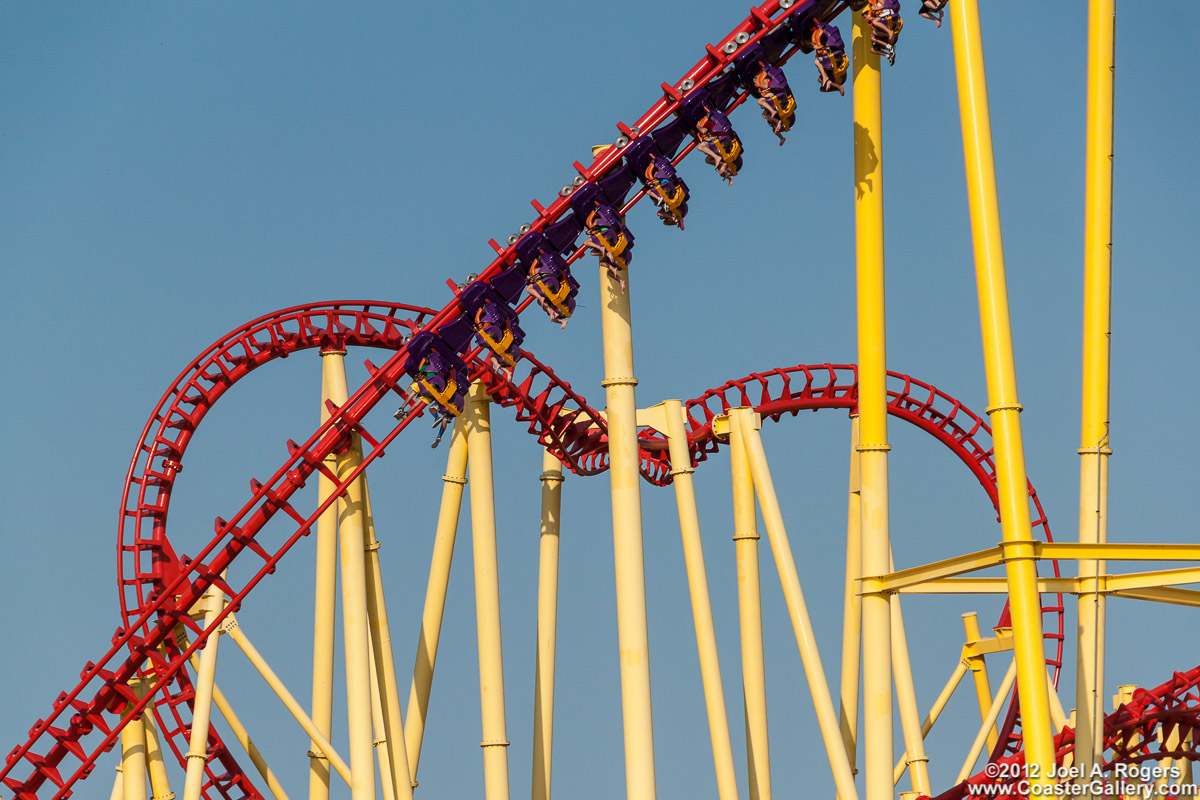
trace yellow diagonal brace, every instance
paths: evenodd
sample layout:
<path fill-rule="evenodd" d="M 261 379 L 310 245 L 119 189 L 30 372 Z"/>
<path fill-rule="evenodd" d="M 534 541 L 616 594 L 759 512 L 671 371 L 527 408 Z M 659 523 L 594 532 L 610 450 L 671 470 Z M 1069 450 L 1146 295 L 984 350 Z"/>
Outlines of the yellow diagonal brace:
<path fill-rule="evenodd" d="M 1001 552 L 999 548 L 993 548 L 948 559 L 879 576 L 864 576 L 861 581 L 861 593 L 898 591 L 904 587 L 920 584 L 938 578 L 949 577 L 997 565 L 1002 562 Z"/>
<path fill-rule="evenodd" d="M 1165 587 L 1159 588 L 1130 589 L 1110 593 L 1111 596 L 1154 601 L 1171 604 L 1200 608 L 1200 591 Z"/>

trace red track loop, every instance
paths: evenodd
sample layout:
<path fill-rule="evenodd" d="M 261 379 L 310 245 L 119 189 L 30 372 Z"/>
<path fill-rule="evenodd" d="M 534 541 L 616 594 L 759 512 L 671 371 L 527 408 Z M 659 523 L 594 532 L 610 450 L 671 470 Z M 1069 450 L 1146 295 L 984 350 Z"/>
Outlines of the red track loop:
<path fill-rule="evenodd" d="M 405 311 L 426 315 L 426 309 L 380 303 L 311 304 L 265 316 L 226 335 L 192 363 L 162 398 L 146 427 L 131 464 L 131 475 L 140 463 L 143 473 L 129 480 L 135 503 L 127 488 L 120 540 L 122 601 L 127 625 L 141 612 L 146 598 L 160 596 L 166 576 L 178 571 L 178 562 L 164 531 L 173 481 L 159 481 L 149 454 L 167 450 L 177 475 L 193 432 L 204 415 L 228 388 L 267 361 L 317 347 L 344 349 L 347 345 L 399 349 L 404 331 L 418 324 L 401 316 Z M 529 422 L 529 431 L 579 475 L 595 475 L 607 469 L 607 441 L 603 418 L 551 370 L 529 354 L 510 377 L 497 374 L 480 361 L 472 361 L 472 377 L 484 381 L 496 403 L 516 409 L 518 421 Z M 727 383 L 687 403 L 691 444 L 697 463 L 720 446 L 711 435 L 712 418 L 734 406 L 752 405 L 768 419 L 778 420 L 783 414 L 822 408 L 853 408 L 856 403 L 856 370 L 851 364 L 774 370 Z M 986 424 L 962 404 L 930 386 L 903 375 L 893 374 L 888 411 L 932 434 L 955 452 L 972 470 L 995 502 L 994 477 Z M 154 700 L 162 731 L 178 758 L 186 747 L 192 688 L 186 671 L 180 669 Z M 228 799 L 235 788 L 254 798 L 259 796 L 214 730 L 210 736 L 211 761 L 222 768 L 210 770 L 205 787 Z M 667 484 L 670 465 L 665 456 L 665 442 L 655 430 L 642 433 L 642 470 L 646 478 L 657 485 Z M 1055 656 L 1047 660 L 1057 669 L 1062 657 L 1062 603 L 1045 608 L 1057 621 Z M 147 538 L 137 536 L 143 519 L 151 520 L 153 535 Z M 180 406 L 189 406 L 188 427 L 170 423 L 184 413 Z M 124 520 L 134 520 L 132 541 L 126 535 Z M 1043 514 L 1038 521 L 1049 541 L 1049 527 Z M 136 594 L 136 605 L 124 602 L 131 587 Z M 168 640 L 167 654 L 175 657 L 179 650 Z M 156 495 L 148 502 L 146 486 L 155 486 Z M 168 432 L 183 428 L 187 434 L 168 438 Z M 151 564 L 150 571 L 138 571 L 139 562 Z M 152 441 L 148 436 L 157 421 L 159 430 Z M 235 364 L 230 354 L 241 350 Z"/>
<path fill-rule="evenodd" d="M 1104 723 L 1104 745 L 1109 757 L 1104 761 L 1103 770 L 1108 771 L 1118 764 L 1130 765 L 1167 758 L 1186 758 L 1194 762 L 1200 761 L 1200 666 L 1185 672 L 1176 672 L 1170 680 L 1150 690 L 1137 689 L 1130 703 L 1122 705 L 1106 717 Z M 1020 781 L 1006 777 L 996 778 L 982 772 L 938 796 L 935 800 L 959 800 L 973 793 L 970 787 L 999 784 L 997 792 L 986 796 L 1012 800 L 1026 800 L 1027 795 L 1020 792 Z M 1074 753 L 1075 733 L 1072 728 L 1066 728 L 1055 737 L 1056 765 L 1062 767 L 1066 758 Z M 1024 751 L 996 760 L 1002 768 L 993 773 L 1003 776 L 1011 775 L 1015 770 L 1002 767 L 1024 766 Z"/>

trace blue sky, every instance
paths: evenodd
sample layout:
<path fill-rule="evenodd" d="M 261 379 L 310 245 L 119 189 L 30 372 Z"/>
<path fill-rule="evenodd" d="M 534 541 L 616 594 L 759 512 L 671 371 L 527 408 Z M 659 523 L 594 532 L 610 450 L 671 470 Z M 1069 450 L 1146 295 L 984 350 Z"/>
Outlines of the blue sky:
<path fill-rule="evenodd" d="M 730 3 L 612 0 L 601 10 L 567 4 L 285 4 L 3 4 L 0 17 L 0 262 L 3 268 L 3 531 L 0 726 L 6 752 L 107 642 L 116 624 L 114 536 L 125 470 L 144 421 L 176 373 L 211 342 L 246 320 L 296 303 L 347 298 L 393 300 L 441 308 L 451 297 L 445 283 L 487 266 L 489 237 L 503 240 L 574 175 L 570 166 L 639 115 L 746 12 Z M 639 251 L 632 273 L 639 405 L 693 397 L 732 378 L 784 365 L 855 361 L 851 99 L 817 93 L 813 66 L 802 57 L 788 66 L 800 120 L 782 148 L 752 110 L 732 116 L 746 146 L 746 167 L 730 189 L 694 158 L 682 167 L 693 194 L 686 233 L 664 228 L 641 206 L 629 215 Z M 1177 0 L 1138 17 L 1126 3 L 1118 19 L 1110 538 L 1115 541 L 1196 541 L 1190 497 L 1199 476 L 1186 431 L 1198 384 L 1194 321 L 1200 277 L 1192 231 L 1199 211 L 1195 50 Z M 984 3 L 983 24 L 1027 465 L 1058 538 L 1076 538 L 1086 4 Z M 910 0 L 897 60 L 884 76 L 889 366 L 938 386 L 980 413 L 986 404 L 949 29 L 919 19 Z M 610 797 L 623 789 L 607 477 L 565 482 L 555 789 L 582 798 Z M 320 364 L 308 353 L 262 369 L 219 404 L 196 437 L 172 506 L 170 537 L 189 554 L 247 498 L 247 480 L 275 471 L 288 438 L 305 439 L 316 422 Z M 659 792 L 670 795 L 714 791 L 672 492 L 643 491 Z M 828 675 L 838 674 L 848 427 L 844 413 L 792 418 L 764 432 Z M 512 792 L 528 792 L 540 452 L 508 411 L 494 411 Z M 983 492 L 953 458 L 925 436 L 891 423 L 892 529 L 900 567 L 991 546 L 1000 534 Z M 401 674 L 411 662 L 445 457 L 415 428 L 371 476 Z M 421 797 L 451 798 L 481 791 L 469 515 L 464 511 L 421 775 Z M 770 558 L 763 556 L 775 785 L 832 787 Z M 301 698 L 307 696 L 312 552 L 307 542 L 247 602 L 242 624 Z M 1194 622 L 1179 610 L 1112 602 L 1108 683 L 1156 684 L 1197 663 Z M 727 461 L 714 458 L 696 473 L 735 750 L 740 736 L 736 610 Z M 530 312 L 526 345 L 597 406 L 603 405 L 595 266 L 581 264 L 581 308 L 565 332 Z M 926 709 L 957 661 L 962 611 L 978 610 L 985 626 L 999 613 L 994 598 L 905 601 L 919 699 Z M 218 675 L 293 795 L 303 794 L 306 740 L 230 648 Z M 962 762 L 974 712 L 964 694 L 929 739 L 935 784 L 947 787 Z M 350 354 L 354 381 L 367 354 Z"/>

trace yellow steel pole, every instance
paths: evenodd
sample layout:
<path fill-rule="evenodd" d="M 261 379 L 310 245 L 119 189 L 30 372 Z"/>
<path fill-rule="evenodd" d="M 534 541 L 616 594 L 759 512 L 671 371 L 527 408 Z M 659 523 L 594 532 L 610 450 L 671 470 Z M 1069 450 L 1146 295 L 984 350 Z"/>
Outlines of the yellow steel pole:
<path fill-rule="evenodd" d="M 122 729 L 120 737 L 122 751 L 121 766 L 122 772 L 123 800 L 147 800 L 147 765 L 145 732 L 141 715 L 133 719 Z M 141 690 L 141 681 L 137 679 L 130 686 L 140 694 Z M 204 729 L 206 733 L 208 729 L 206 724 Z M 199 761 L 203 768 L 204 761 Z"/>
<path fill-rule="evenodd" d="M 537 642 L 535 665 L 533 754 L 531 800 L 549 800 L 551 795 L 554 687 L 555 671 L 561 498 L 563 475 L 561 462 L 548 450 L 543 450 L 543 469 L 540 478 L 542 485 L 539 563 Z"/>
<path fill-rule="evenodd" d="M 470 492 L 479 660 L 483 755 L 485 778 L 485 795 L 488 800 L 507 800 L 509 796 L 509 780 L 507 750 L 509 743 L 506 733 L 502 643 L 492 463 L 489 399 L 483 383 L 475 382 L 469 391 L 465 410 L 469 466 L 471 477 Z"/>
<path fill-rule="evenodd" d="M 756 418 L 751 409 L 731 410 L 732 434 L 743 439 L 753 481 L 806 676 L 831 770 L 839 796 L 848 800 L 858 800 L 854 779 L 841 736 L 836 713 L 819 653 L 762 442 L 756 429 Z M 886 777 L 890 786 L 892 764 L 889 759 Z"/>
<path fill-rule="evenodd" d="M 992 700 L 966 760 L 955 781 L 956 785 L 966 780 L 979 757 L 983 749 L 987 736 L 987 732 L 994 727 L 1000 712 L 1011 690 L 1019 669 L 1015 659 L 1010 665 L 996 695 Z"/>
<path fill-rule="evenodd" d="M 368 482 L 365 474 L 361 479 L 364 499 L 366 579 L 368 611 L 374 678 L 378 686 L 378 697 L 382 717 L 381 721 L 386 740 L 386 753 L 391 772 L 390 781 L 394 788 L 394 796 L 400 800 L 411 800 L 413 790 L 405 743 L 402 713 L 379 556 L 380 544 L 376 538 Z"/>
<path fill-rule="evenodd" d="M 610 479 L 613 520 L 615 575 L 627 793 L 627 800 L 652 800 L 656 797 L 649 652 L 636 419 L 636 406 L 630 302 L 633 281 L 630 275 L 625 291 L 603 265 L 599 268 L 602 305 L 603 354 L 610 458 Z"/>
<path fill-rule="evenodd" d="M 1079 541 L 1098 544 L 1107 541 L 1108 460 L 1110 455 L 1109 426 L 1111 303 L 1111 252 L 1113 159 L 1114 41 L 1114 0 L 1089 0 L 1084 279 L 1080 469 Z M 1105 561 L 1082 560 L 1079 565 L 1076 705 L 1077 709 L 1076 758 L 1083 775 L 1089 775 L 1093 764 L 1102 763 L 1104 703 L 1103 693 L 1106 597 L 1100 593 L 1097 577 L 1105 572 Z"/>
<path fill-rule="evenodd" d="M 682 403 L 677 400 L 667 400 L 663 405 L 672 467 L 671 474 L 675 491 L 697 643 L 719 797 L 723 800 L 737 800 L 738 791 L 714 625 L 699 522 L 692 476 L 693 472 L 684 424 Z"/>
<path fill-rule="evenodd" d="M 327 758 L 330 764 L 348 784 L 352 785 L 352 770 L 337 753 L 330 742 L 317 729 L 302 707 L 267 663 L 238 625 L 236 618 L 231 613 L 222 625 L 223 630 L 243 652 L 253 667 L 257 670 L 294 718 Z"/>
<path fill-rule="evenodd" d="M 351 771 L 351 793 L 353 800 L 375 800 L 376 789 L 370 684 L 372 669 L 369 648 L 371 638 L 365 558 L 365 480 L 359 478 L 350 483 L 339 507 L 339 549 L 341 573 L 341 589 L 349 742 L 348 752 Z M 350 447 L 338 457 L 338 479 L 343 481 L 362 461 L 361 443 L 355 434 Z"/>
<path fill-rule="evenodd" d="M 214 685 L 214 702 L 234 736 L 245 751 L 269 790 L 277 800 L 288 800 L 288 796 L 249 735 L 245 727 L 230 705 L 218 686 Z"/>
<path fill-rule="evenodd" d="M 928 758 L 924 749 L 923 736 L 899 595 L 894 593 L 890 598 L 891 608 L 891 627 L 893 668 L 897 701 L 906 751 L 904 757 L 909 767 L 912 789 L 917 795 L 932 795 L 928 767 Z M 895 572 L 894 561 L 889 556 L 889 570 Z"/>
<path fill-rule="evenodd" d="M 218 631 L 214 631 L 208 638 L 201 653 L 195 684 L 195 692 L 189 748 L 186 757 L 186 773 L 183 800 L 199 800 L 204 780 L 204 769 L 207 762 L 207 744 L 210 725 L 212 698 L 220 636 Z M 202 602 L 204 610 L 203 627 L 208 630 L 224 605 L 224 592 L 212 585 L 205 594 Z M 126 769 L 126 791 L 129 792 L 130 772 Z"/>
<path fill-rule="evenodd" d="M 968 666 L 972 672 L 981 721 L 986 718 L 987 712 L 992 703 L 992 695 L 986 661 L 982 655 L 972 659 Z M 962 615 L 966 644 L 970 644 L 980 641 L 982 637 L 976 612 L 969 612 Z M 985 737 L 989 754 L 995 749 L 998 739 L 998 732 L 993 724 Z"/>
<path fill-rule="evenodd" d="M 110 800 L 123 800 L 123 777 L 121 765 L 116 766 L 116 773 L 113 788 L 110 796 Z"/>
<path fill-rule="evenodd" d="M 375 752 L 379 767 L 384 800 L 396 800 L 396 777 L 392 768 L 390 755 L 391 749 L 387 726 L 385 722 L 378 677 L 377 656 L 373 643 L 370 648 L 373 669 L 371 675 L 372 725 L 373 724 Z M 411 796 L 412 786 L 406 775 L 403 784 Z"/>
<path fill-rule="evenodd" d="M 860 491 L 862 538 L 862 575 L 884 574 L 890 553 L 886 400 L 886 338 L 883 216 L 881 83 L 878 56 L 870 51 L 870 25 L 861 14 L 855 14 L 853 37 L 853 100 L 856 196 L 855 208 L 856 236 L 858 371 L 860 428 Z M 893 716 L 890 600 L 886 593 L 863 593 L 862 600 L 865 797 L 869 800 L 892 800 Z"/>
<path fill-rule="evenodd" d="M 1040 599 L 1037 587 L 1036 556 L 1032 534 L 1013 354 L 985 75 L 977 0 L 951 0 L 951 13 L 970 211 L 989 402 L 988 410 L 993 432 L 999 504 L 1007 574 L 1023 732 L 1028 764 L 1038 766 L 1033 782 L 1049 791 L 1055 762 L 1047 688 Z"/>
<path fill-rule="evenodd" d="M 327 740 L 332 735 L 337 579 L 337 522 L 341 500 L 330 506 L 317 520 L 314 606 L 313 669 L 311 716 L 314 724 Z M 338 405 L 346 402 L 348 395 L 344 365 L 345 350 L 321 350 L 322 386 L 319 417 L 322 424 L 329 418 L 326 400 Z M 330 791 L 330 767 L 319 746 L 314 741 L 310 750 L 309 783 L 309 800 L 328 800 Z M 318 503 L 324 503 L 333 491 L 332 479 L 318 473 Z M 336 470 L 337 455 L 331 454 L 325 458 L 325 466 L 332 472 Z"/>
<path fill-rule="evenodd" d="M 771 800 L 771 789 L 761 595 L 759 540 L 753 481 L 742 437 L 730 432 L 730 452 L 734 533 L 738 597 L 749 800 Z"/>
<path fill-rule="evenodd" d="M 968 670 L 966 663 L 960 660 L 946 685 L 935 701 L 925 719 L 921 724 L 921 734 L 922 738 L 926 737 L 934 725 Z M 893 774 L 893 784 L 898 784 L 908 766 L 909 759 L 907 751 L 895 766 Z"/>
<path fill-rule="evenodd" d="M 405 722 L 406 752 L 414 787 L 416 779 L 440 634 L 464 486 L 466 486 L 467 446 L 464 422 L 460 416 L 452 427 L 446 471 L 442 478 L 444 484 L 429 573 Z"/>
<path fill-rule="evenodd" d="M 861 653 L 861 601 L 856 584 L 861 576 L 861 505 L 859 455 L 860 422 L 858 413 L 852 413 L 850 417 L 851 427 L 851 444 L 847 514 L 847 537 L 844 600 L 839 722 L 851 770 L 857 775 L 857 733 L 859 704 Z"/>
<path fill-rule="evenodd" d="M 146 705 L 143 713 L 142 722 L 146 744 L 146 752 L 152 800 L 172 800 L 176 796 L 171 790 L 162 752 L 154 715 L 154 703 Z"/>
<path fill-rule="evenodd" d="M 236 739 L 247 754 L 276 800 L 289 800 L 288 796 L 258 750 L 245 727 L 215 682 L 213 688 L 213 701 Z M 185 634 L 181 628 L 177 633 L 181 648 L 186 650 L 189 645 Z M 194 670 L 199 671 L 199 657 L 194 653 L 189 659 Z"/>

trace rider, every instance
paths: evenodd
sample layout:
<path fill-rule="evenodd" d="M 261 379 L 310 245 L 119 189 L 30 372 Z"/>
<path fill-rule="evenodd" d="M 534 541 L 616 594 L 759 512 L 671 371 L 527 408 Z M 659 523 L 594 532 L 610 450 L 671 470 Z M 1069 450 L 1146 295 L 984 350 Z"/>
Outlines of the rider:
<path fill-rule="evenodd" d="M 643 176 L 643 181 L 647 190 L 647 194 L 658 210 L 657 214 L 665 225 L 675 225 L 682 231 L 684 227 L 683 218 L 687 212 L 687 190 L 678 177 L 668 160 L 658 155 L 651 155 L 647 160 Z M 683 192 L 683 199 L 672 208 L 666 198 L 673 197 L 681 188 Z"/>
<path fill-rule="evenodd" d="M 719 110 L 706 108 L 706 114 L 696 123 L 696 128 L 698 143 L 696 148 L 707 156 L 707 160 L 714 165 L 717 173 L 731 185 L 736 172 L 726 161 L 721 151 L 728 152 L 734 147 L 735 140 L 732 127 L 726 115 Z"/>
<path fill-rule="evenodd" d="M 886 56 L 890 64 L 894 64 L 895 56 L 895 43 L 904 24 L 900 16 L 899 0 L 868 0 L 867 6 L 864 10 L 864 14 L 872 29 L 872 52 Z"/>
<path fill-rule="evenodd" d="M 813 28 L 812 39 L 815 55 L 815 62 L 819 72 L 819 83 L 821 92 L 831 92 L 835 91 L 844 96 L 844 86 L 849 62 L 845 52 L 844 43 L 837 27 L 817 20 Z"/>
<path fill-rule="evenodd" d="M 601 265 L 606 268 L 611 277 L 618 281 L 622 291 L 628 287 L 621 271 L 627 267 L 631 255 L 628 251 L 628 243 L 615 255 L 610 249 L 620 241 L 625 233 L 623 224 L 617 212 L 610 206 L 602 204 L 597 201 L 593 210 L 587 215 L 585 230 L 589 237 L 584 243 L 585 247 L 597 254 Z"/>
<path fill-rule="evenodd" d="M 784 73 L 779 67 L 759 61 L 760 70 L 754 77 L 754 84 L 760 96 L 756 103 L 763 109 L 762 115 L 772 127 L 782 146 L 785 141 L 782 131 L 791 127 L 787 120 L 781 118 L 780 109 L 786 108 L 791 95 Z"/>
<path fill-rule="evenodd" d="M 560 323 L 560 329 L 566 327 L 571 314 L 559 310 L 544 294 L 538 281 L 553 283 L 553 292 L 567 282 L 567 267 L 559 254 L 542 249 L 538 254 L 527 276 L 525 289 L 554 322 Z M 573 309 L 574 302 L 573 298 L 567 297 L 567 309 Z"/>
<path fill-rule="evenodd" d="M 919 12 L 920 16 L 937 22 L 937 27 L 940 28 L 945 10 L 948 0 L 923 0 L 921 9 Z"/>

